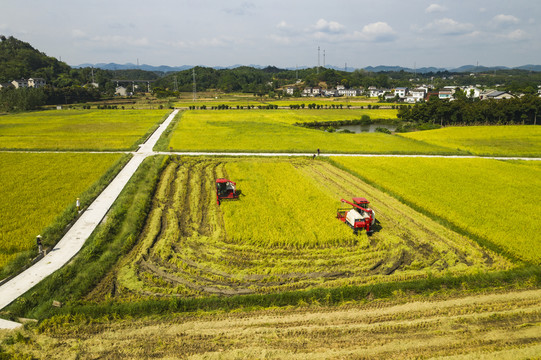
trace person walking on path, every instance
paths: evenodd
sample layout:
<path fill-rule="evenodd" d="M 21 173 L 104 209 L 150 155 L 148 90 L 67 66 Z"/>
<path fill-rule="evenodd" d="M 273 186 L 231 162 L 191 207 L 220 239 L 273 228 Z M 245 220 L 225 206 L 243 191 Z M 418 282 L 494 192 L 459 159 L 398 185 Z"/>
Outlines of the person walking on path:
<path fill-rule="evenodd" d="M 38 235 L 36 239 L 36 241 L 38 248 L 39 255 L 41 255 L 43 252 L 42 242 L 41 235 Z"/>
<path fill-rule="evenodd" d="M 320 150 L 318 147 L 317 152 L 317 156 L 320 156 Z"/>
<path fill-rule="evenodd" d="M 76 205 L 77 211 L 79 214 L 80 210 L 80 200 L 78 197 L 76 200 Z"/>

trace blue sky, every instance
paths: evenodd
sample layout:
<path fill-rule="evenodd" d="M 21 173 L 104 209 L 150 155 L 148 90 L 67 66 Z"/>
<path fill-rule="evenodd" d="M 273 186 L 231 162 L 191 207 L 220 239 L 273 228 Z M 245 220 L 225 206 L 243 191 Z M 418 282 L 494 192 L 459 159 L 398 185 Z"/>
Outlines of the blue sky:
<path fill-rule="evenodd" d="M 455 67 L 467 64 L 517 66 L 527 64 L 541 64 L 541 1 L 533 0 L 450 1 L 434 0 L 323 1 L 315 0 L 232 1 L 202 0 L 197 1 L 173 0 L 140 1 L 110 0 L 81 1 L 77 0 L 2 0 L 0 7 L 0 33 L 27 41 L 48 55 L 57 57 L 71 65 L 102 62 L 133 63 L 176 66 L 181 65 L 227 66 L 237 64 L 273 65 L 278 67 L 317 66 L 319 45 L 321 66 L 325 49 L 325 64 L 351 68 L 381 65 Z"/>

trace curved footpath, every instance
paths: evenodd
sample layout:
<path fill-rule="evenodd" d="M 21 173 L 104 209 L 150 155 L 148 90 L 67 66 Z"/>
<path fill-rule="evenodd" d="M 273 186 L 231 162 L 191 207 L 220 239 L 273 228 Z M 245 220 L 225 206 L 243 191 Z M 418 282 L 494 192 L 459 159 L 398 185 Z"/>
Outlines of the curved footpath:
<path fill-rule="evenodd" d="M 313 153 L 249 153 L 227 152 L 153 152 L 153 147 L 179 111 L 177 108 L 168 117 L 137 151 L 133 153 L 133 157 L 115 178 L 85 211 L 77 221 L 57 244 L 44 258 L 0 287 L 0 310 L 8 305 L 29 290 L 35 285 L 67 263 L 70 259 L 78 253 L 87 239 L 104 217 L 129 180 L 146 157 L 154 155 L 218 156 L 267 156 L 272 157 L 287 156 L 291 157 L 300 156 L 313 157 Z M 507 157 L 456 156 L 432 155 L 396 155 L 374 154 L 325 154 L 324 156 L 388 157 L 437 158 L 483 158 L 501 160 L 528 160 L 541 161 L 541 158 Z M 19 327 L 20 323 L 0 319 L 0 329 L 13 329 Z"/>
<path fill-rule="evenodd" d="M 152 150 L 157 141 L 179 111 L 175 110 L 169 116 L 137 151 L 133 157 L 107 187 L 84 212 L 64 236 L 51 251 L 38 262 L 0 287 L 0 310 L 5 307 L 29 290 L 35 285 L 67 263 L 70 259 L 78 253 L 87 239 L 102 220 L 129 180 L 146 157 L 154 154 Z M 0 329 L 13 329 L 22 325 L 18 323 L 0 319 Z"/>

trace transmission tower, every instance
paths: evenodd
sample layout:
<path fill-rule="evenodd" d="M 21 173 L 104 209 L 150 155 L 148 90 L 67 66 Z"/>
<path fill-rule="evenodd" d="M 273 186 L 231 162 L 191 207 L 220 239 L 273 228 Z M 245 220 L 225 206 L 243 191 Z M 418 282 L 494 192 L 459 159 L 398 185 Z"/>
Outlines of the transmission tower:
<path fill-rule="evenodd" d="M 178 89 L 177 76 L 174 76 L 174 90 L 175 92 L 179 90 Z"/>
<path fill-rule="evenodd" d="M 323 51 L 323 68 L 327 67 L 326 66 L 325 55 L 325 48 Z"/>
<path fill-rule="evenodd" d="M 320 62 L 320 48 L 318 45 L 318 62 L 317 71 L 316 69 L 317 74 L 319 74 Z"/>
<path fill-rule="evenodd" d="M 196 68 L 192 69 L 193 79 L 193 101 L 196 101 L 197 97 L 196 92 L 196 84 L 195 73 L 195 69 Z"/>

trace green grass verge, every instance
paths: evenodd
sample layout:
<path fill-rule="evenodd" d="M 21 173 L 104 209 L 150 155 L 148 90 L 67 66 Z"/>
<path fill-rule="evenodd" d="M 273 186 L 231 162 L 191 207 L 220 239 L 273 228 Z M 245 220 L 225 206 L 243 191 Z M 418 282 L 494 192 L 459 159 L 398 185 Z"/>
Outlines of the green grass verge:
<path fill-rule="evenodd" d="M 153 149 L 155 151 L 168 151 L 168 145 L 171 140 L 171 138 L 177 127 L 184 113 L 183 111 L 180 111 L 171 122 L 170 124 L 158 140 Z"/>
<path fill-rule="evenodd" d="M 491 291 L 537 287 L 541 286 L 541 268 L 535 265 L 512 270 L 497 272 L 489 272 L 455 277 L 449 276 L 402 282 L 392 282 L 361 286 L 346 286 L 335 288 L 323 288 L 258 295 L 245 295 L 229 297 L 219 297 L 215 296 L 200 298 L 174 298 L 163 300 L 158 299 L 124 303 L 110 303 L 97 305 L 91 304 L 75 304 L 49 312 L 49 316 L 58 315 L 60 316 L 44 321 L 40 324 L 45 328 L 53 326 L 57 318 L 64 319 L 66 315 L 92 319 L 105 317 L 112 318 L 141 317 L 151 315 L 167 315 L 174 312 L 223 311 L 230 311 L 242 309 L 266 308 L 292 306 L 301 306 L 309 304 L 336 305 L 350 301 L 370 301 L 376 299 L 389 299 L 400 293 L 411 295 L 433 296 L 440 292 L 445 293 L 455 291 L 477 293 L 489 290 Z"/>

